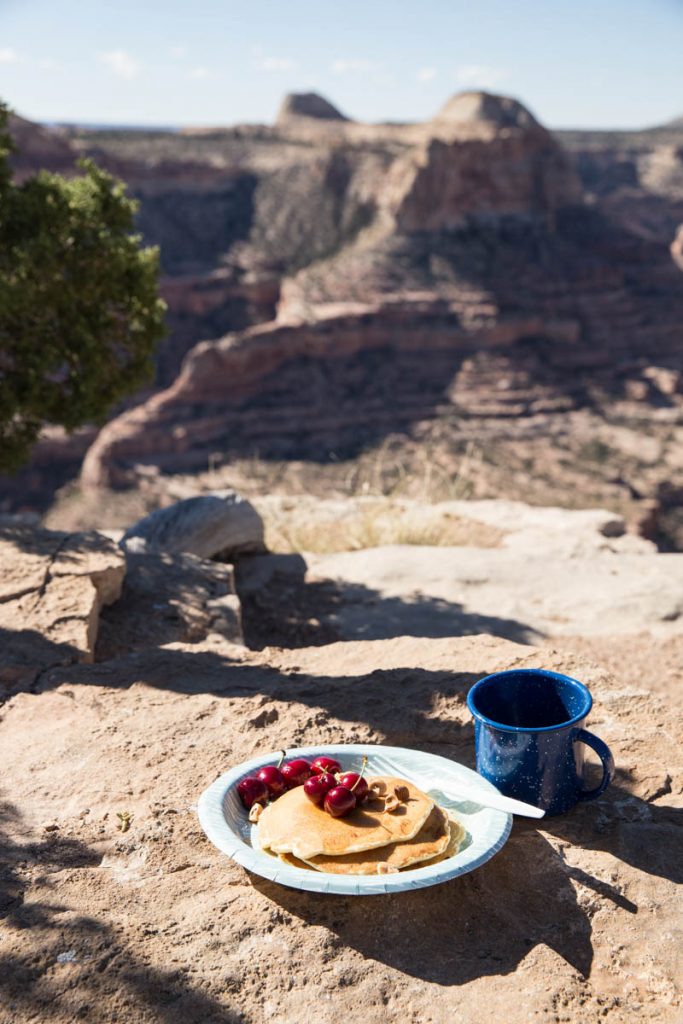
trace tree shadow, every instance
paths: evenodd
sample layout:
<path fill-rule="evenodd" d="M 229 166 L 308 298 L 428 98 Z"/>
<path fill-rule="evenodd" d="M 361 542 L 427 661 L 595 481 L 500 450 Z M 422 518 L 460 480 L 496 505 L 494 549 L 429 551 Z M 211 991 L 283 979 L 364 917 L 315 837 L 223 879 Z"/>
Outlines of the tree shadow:
<path fill-rule="evenodd" d="M 324 731 L 327 724 L 350 741 L 356 739 L 436 752 L 473 767 L 474 757 L 473 728 L 466 711 L 466 696 L 470 686 L 487 671 L 429 670 L 409 664 L 353 674 L 309 672 L 286 660 L 283 668 L 215 650 L 157 648 L 95 665 L 76 665 L 44 672 L 35 691 L 46 691 L 64 682 L 123 689 L 140 683 L 179 694 L 207 693 L 219 698 L 242 697 L 257 698 L 254 717 L 244 716 L 244 730 L 270 729 L 273 746 L 288 739 L 278 734 L 278 705 L 300 705 L 302 710 L 293 742 L 307 742 L 309 730 Z M 640 871 L 676 882 L 683 882 L 683 865 L 677 853 L 683 810 L 642 799 L 631 792 L 634 780 L 621 770 L 614 785 L 597 801 L 580 803 L 566 816 L 544 820 L 542 830 L 581 849 L 605 851 Z M 27 642 L 41 636 L 27 629 L 21 633 Z M 670 786 L 654 796 L 657 800 L 670 791 Z M 523 823 L 516 825 L 515 836 L 527 827 Z M 543 845 L 535 848 L 543 860 Z M 591 886 L 599 893 L 601 883 Z"/>
<path fill-rule="evenodd" d="M 45 1024 L 51 1021 L 80 1020 L 90 1024 L 101 1024 L 105 1014 L 112 1013 L 111 1019 L 152 1020 L 161 1024 L 244 1024 L 246 1018 L 235 1008 L 225 1006 L 187 983 L 180 970 L 154 968 L 135 956 L 115 927 L 97 918 L 73 913 L 69 907 L 57 902 L 24 900 L 32 876 L 40 875 L 43 883 L 54 874 L 57 881 L 48 883 L 58 897 L 58 872 L 96 867 L 102 858 L 83 842 L 48 833 L 46 839 L 24 843 L 15 837 L 22 831 L 20 815 L 13 805 L 0 801 L 0 920 L 6 952 L 0 953 L 0 1005 L 11 1013 L 8 1020 L 39 1020 Z M 72 970 L 76 964 L 78 974 L 66 980 L 64 972 Z"/>
<path fill-rule="evenodd" d="M 437 638 L 484 634 L 501 637 L 524 645 L 542 641 L 543 635 L 529 625 L 517 620 L 467 611 L 462 604 L 417 592 L 405 597 L 387 597 L 367 585 L 336 580 L 306 580 L 307 564 L 300 554 L 244 557 L 236 563 L 235 584 L 242 608 L 242 623 L 246 646 L 257 650 L 274 644 L 285 649 L 328 644 L 337 640 L 375 640 L 406 636 Z"/>
<path fill-rule="evenodd" d="M 471 723 L 462 724 L 454 716 L 465 708 L 466 692 L 484 672 L 458 672 L 410 667 L 380 669 L 352 675 L 325 676 L 295 668 L 281 670 L 274 666 L 242 660 L 238 651 L 234 659 L 223 651 L 159 648 L 92 665 L 73 665 L 44 672 L 33 692 L 46 692 L 61 684 L 102 686 L 111 689 L 125 689 L 139 683 L 178 694 L 209 694 L 218 698 L 260 698 L 260 706 L 276 718 L 277 703 L 298 703 L 310 711 L 317 723 L 338 720 L 357 730 L 361 723 L 388 744 L 424 747 L 447 747 L 458 760 L 472 760 L 473 752 L 473 730 Z M 22 631 L 28 643 L 34 631 Z M 437 701 L 441 714 L 433 715 Z"/>
<path fill-rule="evenodd" d="M 423 981 L 446 986 L 462 985 L 476 978 L 512 973 L 534 947 L 542 943 L 555 951 L 586 979 L 590 975 L 593 958 L 590 918 L 580 906 L 566 866 L 551 845 L 536 829 L 515 831 L 504 849 L 477 871 L 439 886 L 379 897 L 344 897 L 290 890 L 252 875 L 252 885 L 274 902 L 309 925 L 325 926 L 338 935 L 340 941 L 367 957 Z M 381 898 L 381 914 L 376 903 Z"/>
<path fill-rule="evenodd" d="M 53 641 L 40 632 L 32 629 L 12 630 L 0 627 L 0 703 L 19 692 L 32 691 L 38 683 L 42 673 L 78 662 L 83 658 L 83 652 L 70 643 Z"/>

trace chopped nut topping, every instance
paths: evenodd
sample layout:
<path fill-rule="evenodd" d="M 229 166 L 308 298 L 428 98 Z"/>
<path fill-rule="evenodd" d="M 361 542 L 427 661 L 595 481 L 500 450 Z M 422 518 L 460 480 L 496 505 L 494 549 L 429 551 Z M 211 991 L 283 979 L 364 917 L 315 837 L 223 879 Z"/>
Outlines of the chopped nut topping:
<path fill-rule="evenodd" d="M 410 795 L 408 787 L 404 785 L 399 785 L 394 788 L 394 793 L 399 801 L 404 802 L 408 800 Z"/>
<path fill-rule="evenodd" d="M 402 805 L 401 801 L 393 794 L 386 797 L 384 810 L 390 813 L 393 813 L 399 809 Z"/>
<path fill-rule="evenodd" d="M 254 803 L 251 808 L 249 812 L 249 821 L 253 823 L 257 823 L 264 809 L 262 805 L 258 803 Z"/>
<path fill-rule="evenodd" d="M 386 784 L 381 780 L 373 780 L 369 786 L 369 790 L 372 795 L 376 796 L 380 796 L 384 794 L 386 790 Z"/>

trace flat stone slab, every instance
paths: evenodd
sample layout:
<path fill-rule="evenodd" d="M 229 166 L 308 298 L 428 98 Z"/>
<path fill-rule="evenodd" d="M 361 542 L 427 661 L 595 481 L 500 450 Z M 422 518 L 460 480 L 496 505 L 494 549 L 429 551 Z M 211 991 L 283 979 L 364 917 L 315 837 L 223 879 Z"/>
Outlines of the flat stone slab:
<path fill-rule="evenodd" d="M 344 639 L 383 638 L 404 634 L 442 636 L 485 632 L 525 642 L 556 636 L 611 636 L 647 632 L 660 637 L 683 633 L 683 554 L 596 552 L 569 558 L 529 547 L 493 549 L 392 545 L 384 547 L 329 555 L 306 555 L 306 582 L 319 585 L 323 579 L 335 583 L 339 597 L 325 621 Z M 264 562 L 257 571 L 262 580 L 268 563 Z M 248 588 L 248 565 L 242 571 Z M 275 568 L 282 572 L 282 555 Z"/>
<path fill-rule="evenodd" d="M 4 689 L 30 685 L 39 673 L 52 665 L 93 660 L 101 607 L 116 600 L 120 593 L 125 571 L 125 561 L 122 553 L 112 541 L 95 531 L 70 534 L 5 521 L 0 526 L 0 697 Z"/>
<path fill-rule="evenodd" d="M 0 990 L 11 1021 L 48 1020 L 53 1024 L 123 1019 L 148 1024 L 263 1024 L 268 1020 L 299 1024 L 480 1021 L 632 1024 L 636 1020 L 678 1024 L 681 1000 L 680 834 L 683 821 L 683 744 L 673 675 L 659 696 L 611 677 L 591 662 L 486 636 L 342 643 L 322 647 L 251 652 L 215 636 L 195 645 L 173 644 L 95 665 L 75 665 L 43 674 L 39 693 L 19 693 L 4 705 L 0 719 L 3 802 L 0 809 L 0 965 Z M 589 724 L 614 750 L 618 780 L 604 796 L 559 818 L 536 822 L 516 820 L 507 846 L 480 870 L 436 888 L 388 897 L 342 898 L 291 891 L 247 874 L 205 840 L 196 817 L 196 798 L 221 771 L 255 754 L 305 743 L 382 742 L 427 749 L 472 765 L 474 739 L 464 696 L 479 676 L 500 669 L 541 664 L 585 680 L 596 700 Z"/>

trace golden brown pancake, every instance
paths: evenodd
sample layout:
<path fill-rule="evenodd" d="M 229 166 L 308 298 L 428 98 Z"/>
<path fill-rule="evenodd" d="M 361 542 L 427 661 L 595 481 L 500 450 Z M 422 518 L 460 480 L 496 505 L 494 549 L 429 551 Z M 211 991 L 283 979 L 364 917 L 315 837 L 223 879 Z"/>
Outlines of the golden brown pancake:
<path fill-rule="evenodd" d="M 437 855 L 402 867 L 400 871 L 408 871 L 417 867 L 426 867 L 443 861 L 457 854 L 466 835 L 466 831 L 462 824 L 450 816 L 448 821 L 449 831 L 449 836 L 446 848 Z M 290 865 L 303 869 L 313 870 L 312 865 L 288 853 L 278 855 L 280 860 Z M 377 869 L 377 865 L 373 864 L 367 873 L 373 874 L 380 873 Z M 407 841 L 404 845 L 408 847 L 418 840 L 422 832 L 422 829 L 413 841 Z M 363 854 L 357 854 L 359 860 L 363 858 Z M 387 850 L 394 844 L 390 844 Z M 378 849 L 378 853 L 384 852 Z"/>
<path fill-rule="evenodd" d="M 393 842 L 388 845 L 359 853 L 352 853 L 337 857 L 325 856 L 307 858 L 306 863 L 320 871 L 338 874 L 371 874 L 386 873 L 386 869 L 399 870 L 436 856 L 445 850 L 450 840 L 449 820 L 445 811 L 435 804 L 424 823 L 413 839 L 401 842 Z"/>
<path fill-rule="evenodd" d="M 258 825 L 258 841 L 260 846 L 275 853 L 290 853 L 301 860 L 307 860 L 322 855 L 335 857 L 362 852 L 409 840 L 419 832 L 434 806 L 433 800 L 411 783 L 399 778 L 383 776 L 376 778 L 385 784 L 390 794 L 397 787 L 405 786 L 408 791 L 408 797 L 393 814 L 385 810 L 383 799 L 370 799 L 345 817 L 335 818 L 309 800 L 301 787 L 294 788 L 267 806 L 261 815 Z"/>
<path fill-rule="evenodd" d="M 466 836 L 466 831 L 463 825 L 451 816 L 448 821 L 450 835 L 446 848 L 439 854 L 431 858 L 420 863 L 420 867 L 424 867 L 441 862 L 457 854 L 463 841 Z"/>

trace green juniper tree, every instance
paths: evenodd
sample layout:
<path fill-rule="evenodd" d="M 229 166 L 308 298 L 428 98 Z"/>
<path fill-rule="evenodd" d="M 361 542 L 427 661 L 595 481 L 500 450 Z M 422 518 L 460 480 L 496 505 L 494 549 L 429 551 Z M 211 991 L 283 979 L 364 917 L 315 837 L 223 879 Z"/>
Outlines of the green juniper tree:
<path fill-rule="evenodd" d="M 90 422 L 102 422 L 115 403 L 150 378 L 154 348 L 164 333 L 164 305 L 158 296 L 158 252 L 152 248 L 140 248 L 140 237 L 132 232 L 136 202 L 126 197 L 124 185 L 89 161 L 82 161 L 83 175 L 71 179 L 44 171 L 20 184 L 13 184 L 9 158 L 14 146 L 8 128 L 8 108 L 0 103 L 0 471 L 14 471 L 26 458 L 43 425 L 57 424 L 69 430 Z"/>

